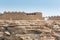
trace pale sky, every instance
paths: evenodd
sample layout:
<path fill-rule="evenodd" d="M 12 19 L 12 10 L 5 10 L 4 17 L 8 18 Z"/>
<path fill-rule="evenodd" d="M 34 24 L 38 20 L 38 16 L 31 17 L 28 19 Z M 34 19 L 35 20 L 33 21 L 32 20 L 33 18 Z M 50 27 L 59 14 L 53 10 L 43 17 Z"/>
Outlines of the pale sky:
<path fill-rule="evenodd" d="M 56 15 L 60 15 L 60 0 L 0 0 L 0 12 L 9 11 L 19 11 L 24 12 L 22 11 L 27 12 L 42 12 L 44 16 L 49 16 Z"/>

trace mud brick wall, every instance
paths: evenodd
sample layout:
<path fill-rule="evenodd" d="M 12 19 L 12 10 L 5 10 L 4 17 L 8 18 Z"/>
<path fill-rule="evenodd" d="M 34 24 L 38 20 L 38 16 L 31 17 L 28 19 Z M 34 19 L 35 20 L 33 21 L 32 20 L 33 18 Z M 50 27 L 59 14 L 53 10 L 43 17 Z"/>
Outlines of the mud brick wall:
<path fill-rule="evenodd" d="M 60 16 L 53 16 L 49 17 L 48 21 L 49 20 L 60 20 Z"/>
<path fill-rule="evenodd" d="M 40 12 L 29 13 L 21 12 L 5 12 L 2 14 L 0 14 L 0 19 L 3 20 L 11 20 L 9 19 L 16 20 L 35 20 L 40 19 L 38 20 L 43 20 L 42 13 Z"/>

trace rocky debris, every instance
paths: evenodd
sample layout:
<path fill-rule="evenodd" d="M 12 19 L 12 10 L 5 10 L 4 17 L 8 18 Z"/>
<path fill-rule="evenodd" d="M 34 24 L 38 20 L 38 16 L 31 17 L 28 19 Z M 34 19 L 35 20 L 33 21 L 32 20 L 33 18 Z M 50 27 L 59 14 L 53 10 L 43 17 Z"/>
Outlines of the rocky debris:
<path fill-rule="evenodd" d="M 29 21 L 25 20 L 20 20 L 18 21 L 13 22 L 13 21 L 9 23 L 10 22 L 5 21 L 7 22 L 4 21 L 3 23 L 0 23 L 0 28 L 1 26 L 0 31 L 0 39 L 3 40 L 46 40 L 46 39 L 50 40 L 55 40 L 56 37 L 60 38 L 60 30 L 56 30 L 60 28 L 60 25 L 55 22 L 50 22 L 52 23 L 46 22 L 43 21 L 43 25 L 44 24 L 43 26 L 40 22 L 40 20 L 27 20 Z M 53 38 L 54 39 L 52 39 L 52 38 Z"/>

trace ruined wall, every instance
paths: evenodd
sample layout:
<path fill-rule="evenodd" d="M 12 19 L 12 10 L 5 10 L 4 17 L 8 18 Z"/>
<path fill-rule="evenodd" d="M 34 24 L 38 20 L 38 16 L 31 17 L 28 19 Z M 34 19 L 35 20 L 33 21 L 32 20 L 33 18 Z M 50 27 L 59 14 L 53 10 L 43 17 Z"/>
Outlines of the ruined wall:
<path fill-rule="evenodd" d="M 48 21 L 49 20 L 60 20 L 60 16 L 53 16 L 49 17 Z"/>
<path fill-rule="evenodd" d="M 41 20 L 44 19 L 42 17 L 42 13 L 40 12 L 31 13 L 19 12 L 4 12 L 4 13 L 0 15 L 0 19 L 3 20 L 1 19 L 6 20 L 12 19 L 15 20 L 38 20 L 36 19 Z"/>

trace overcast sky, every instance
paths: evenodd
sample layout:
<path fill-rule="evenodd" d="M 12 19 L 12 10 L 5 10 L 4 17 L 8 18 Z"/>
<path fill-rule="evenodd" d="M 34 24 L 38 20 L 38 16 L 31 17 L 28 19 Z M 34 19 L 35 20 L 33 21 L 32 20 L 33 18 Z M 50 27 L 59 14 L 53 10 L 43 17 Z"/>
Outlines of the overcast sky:
<path fill-rule="evenodd" d="M 31 12 L 42 12 L 44 16 L 59 15 L 60 15 L 60 0 L 0 0 L 0 12 L 9 11 L 18 11 Z"/>

